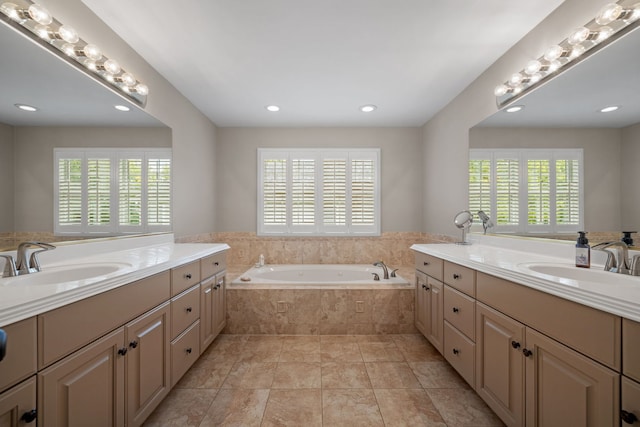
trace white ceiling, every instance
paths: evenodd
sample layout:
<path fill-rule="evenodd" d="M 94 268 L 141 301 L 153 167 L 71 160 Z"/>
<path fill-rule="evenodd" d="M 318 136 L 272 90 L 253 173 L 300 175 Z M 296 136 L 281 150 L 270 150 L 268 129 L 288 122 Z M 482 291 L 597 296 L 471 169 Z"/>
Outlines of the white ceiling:
<path fill-rule="evenodd" d="M 513 1 L 506 0 L 460 1 L 426 0 L 156 0 L 82 0 L 104 21 L 218 126 L 421 126 L 448 103 L 497 59 L 560 4 L 562 0 Z M 365 115 L 357 107 L 374 103 L 379 109 Z M 268 113 L 264 106 L 277 103 L 282 109 L 277 113 Z"/>

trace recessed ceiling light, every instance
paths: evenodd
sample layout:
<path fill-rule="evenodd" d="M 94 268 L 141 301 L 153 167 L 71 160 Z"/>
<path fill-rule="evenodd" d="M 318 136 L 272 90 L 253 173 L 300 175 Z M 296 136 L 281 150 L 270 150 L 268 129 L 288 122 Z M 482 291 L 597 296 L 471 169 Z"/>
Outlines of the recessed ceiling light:
<path fill-rule="evenodd" d="M 521 111 L 523 108 L 524 110 L 524 106 L 520 105 L 516 105 L 510 107 L 505 110 L 508 113 L 513 113 Z"/>
<path fill-rule="evenodd" d="M 24 111 L 30 112 L 34 112 L 38 110 L 37 108 L 29 105 L 23 104 L 15 104 L 16 107 Z"/>
<path fill-rule="evenodd" d="M 126 106 L 122 105 L 115 105 L 114 108 L 120 111 L 126 112 L 131 110 L 130 109 L 130 108 Z"/>
<path fill-rule="evenodd" d="M 272 112 L 276 112 L 280 111 L 280 107 L 276 105 L 269 105 L 265 107 L 268 111 Z"/>
<path fill-rule="evenodd" d="M 377 109 L 377 106 L 370 104 L 366 105 L 364 105 L 360 107 L 360 109 L 361 111 L 366 113 L 371 112 Z"/>
<path fill-rule="evenodd" d="M 621 107 L 617 106 L 607 106 L 609 107 L 602 108 L 600 111 L 600 112 L 605 113 L 612 112 L 617 110 Z"/>

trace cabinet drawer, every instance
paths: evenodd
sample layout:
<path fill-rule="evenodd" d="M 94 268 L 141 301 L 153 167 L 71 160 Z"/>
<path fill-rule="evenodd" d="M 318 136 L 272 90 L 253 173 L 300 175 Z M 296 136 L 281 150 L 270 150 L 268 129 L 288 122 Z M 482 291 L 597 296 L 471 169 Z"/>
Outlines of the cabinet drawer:
<path fill-rule="evenodd" d="M 120 326 L 169 299 L 170 288 L 169 270 L 155 275 L 60 308 L 50 311 L 38 316 L 38 364 L 39 368 L 46 366 Z M 91 321 L 83 321 L 90 317 Z"/>
<path fill-rule="evenodd" d="M 199 260 L 171 269 L 171 296 L 175 296 L 196 284 L 200 282 L 200 262 Z"/>
<path fill-rule="evenodd" d="M 18 419 L 24 414 L 36 410 L 36 378 L 34 377 L 5 392 L 0 394 L 0 426 L 6 427 L 13 426 L 27 426 L 26 422 Z"/>
<path fill-rule="evenodd" d="M 197 321 L 171 343 L 171 383 L 173 387 L 193 364 L 198 358 L 200 354 L 199 346 L 200 322 Z"/>
<path fill-rule="evenodd" d="M 482 273 L 478 273 L 477 284 L 477 300 L 482 302 L 513 318 L 620 372 L 621 362 L 621 318 L 617 316 L 570 301 L 512 282 Z"/>
<path fill-rule="evenodd" d="M 475 270 L 456 264 L 446 261 L 444 263 L 444 283 L 451 286 L 468 295 L 475 297 L 476 293 L 476 274 Z"/>
<path fill-rule="evenodd" d="M 171 301 L 171 335 L 172 339 L 181 333 L 189 326 L 200 317 L 200 285 L 196 285 L 175 297 Z"/>
<path fill-rule="evenodd" d="M 415 268 L 420 271 L 438 280 L 442 281 L 443 273 L 443 260 L 436 257 L 418 252 L 415 252 Z"/>
<path fill-rule="evenodd" d="M 36 318 L 34 317 L 3 327 L 7 337 L 7 349 L 5 357 L 0 363 L 0 392 L 28 377 L 36 372 L 36 361 L 37 325 Z"/>
<path fill-rule="evenodd" d="M 626 319 L 622 319 L 622 347 L 623 369 L 624 374 L 640 382 L 640 323 Z"/>
<path fill-rule="evenodd" d="M 201 278 L 205 279 L 214 275 L 226 269 L 226 251 L 218 253 L 202 258 L 200 262 L 201 272 Z"/>
<path fill-rule="evenodd" d="M 474 388 L 475 386 L 475 344 L 464 335 L 452 326 L 446 320 L 444 323 L 444 354 L 445 358 L 468 383 Z"/>
<path fill-rule="evenodd" d="M 475 300 L 472 298 L 446 285 L 444 286 L 444 318 L 451 324 L 473 341 L 475 341 Z"/>

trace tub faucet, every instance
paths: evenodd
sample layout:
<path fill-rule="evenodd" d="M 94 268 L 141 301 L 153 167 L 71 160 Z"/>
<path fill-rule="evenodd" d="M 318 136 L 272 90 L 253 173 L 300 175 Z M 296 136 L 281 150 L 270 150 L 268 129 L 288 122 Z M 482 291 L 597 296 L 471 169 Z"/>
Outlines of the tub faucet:
<path fill-rule="evenodd" d="M 374 263 L 373 262 L 373 266 L 382 267 L 383 269 L 384 274 L 383 277 L 385 279 L 389 279 L 389 275 L 387 266 L 382 262 L 384 261 L 379 261 Z"/>
<path fill-rule="evenodd" d="M 624 242 L 616 241 L 611 242 L 603 242 L 592 247 L 592 249 L 607 252 L 607 260 L 604 267 L 604 270 L 616 273 L 627 274 L 633 274 L 629 264 L 628 255 L 628 247 Z M 634 258 L 634 264 L 638 263 Z"/>
<path fill-rule="evenodd" d="M 30 241 L 26 242 L 20 243 L 18 247 L 17 254 L 16 268 L 19 275 L 28 274 L 40 271 L 40 265 L 37 256 L 39 252 L 55 249 L 55 246 L 46 243 Z M 27 250 L 34 247 L 41 248 L 32 252 L 28 261 L 27 258 Z"/>
<path fill-rule="evenodd" d="M 18 272 L 16 266 L 15 261 L 11 255 L 0 255 L 0 257 L 5 258 L 4 270 L 3 273 L 2 277 L 14 277 L 18 275 Z"/>

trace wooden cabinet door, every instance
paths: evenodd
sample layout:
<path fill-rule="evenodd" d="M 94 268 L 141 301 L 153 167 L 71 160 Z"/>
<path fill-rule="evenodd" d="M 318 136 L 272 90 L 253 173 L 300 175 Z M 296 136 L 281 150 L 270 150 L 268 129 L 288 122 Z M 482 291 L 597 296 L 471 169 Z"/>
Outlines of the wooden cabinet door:
<path fill-rule="evenodd" d="M 32 422 L 36 413 L 36 384 L 35 375 L 33 377 L 14 387 L 0 394 L 0 427 L 13 427 L 24 426 L 28 423 Z"/>
<path fill-rule="evenodd" d="M 170 302 L 165 303 L 125 325 L 125 341 L 128 347 L 126 358 L 126 389 L 127 397 L 126 402 L 127 426 L 139 426 L 148 416 L 169 392 L 171 387 L 169 354 L 170 344 Z"/>
<path fill-rule="evenodd" d="M 214 323 L 213 328 L 214 338 L 223 330 L 226 324 L 226 276 L 223 274 L 216 276 L 216 283 L 214 292 Z"/>
<path fill-rule="evenodd" d="M 200 314 L 200 351 L 203 352 L 213 341 L 215 337 L 213 329 L 214 319 L 213 315 L 214 305 L 214 288 L 216 284 L 215 276 L 206 280 L 201 283 Z"/>
<path fill-rule="evenodd" d="M 38 425 L 50 427 L 123 426 L 125 422 L 124 409 L 125 382 L 124 377 L 125 350 L 124 343 L 124 329 L 120 328 L 107 335 L 46 369 L 38 374 Z"/>
<path fill-rule="evenodd" d="M 621 388 L 622 392 L 621 397 L 621 412 L 622 426 L 633 425 L 631 424 L 640 425 L 640 384 L 622 375 L 622 383 Z"/>
<path fill-rule="evenodd" d="M 620 425 L 619 411 L 620 393 L 620 374 L 603 366 L 557 342 L 527 327 L 526 332 L 526 345 L 523 351 L 526 357 L 526 425 L 547 427 L 560 426 L 566 427 L 579 426 L 600 427 Z"/>
<path fill-rule="evenodd" d="M 522 426 L 524 422 L 524 388 L 525 358 L 522 352 L 525 338 L 525 326 L 511 318 L 496 311 L 481 303 L 476 303 L 476 391 L 503 421 L 508 426 Z"/>
<path fill-rule="evenodd" d="M 427 322 L 428 328 L 426 337 L 439 352 L 443 354 L 444 344 L 444 287 L 443 283 L 431 277 L 427 277 L 428 296 L 427 299 Z"/>
<path fill-rule="evenodd" d="M 428 314 L 429 306 L 428 302 L 430 295 L 427 285 L 427 276 L 423 273 L 419 271 L 416 271 L 416 280 L 415 303 L 415 313 L 414 318 L 416 327 L 426 338 L 429 333 L 429 329 L 428 324 L 429 318 Z"/>

